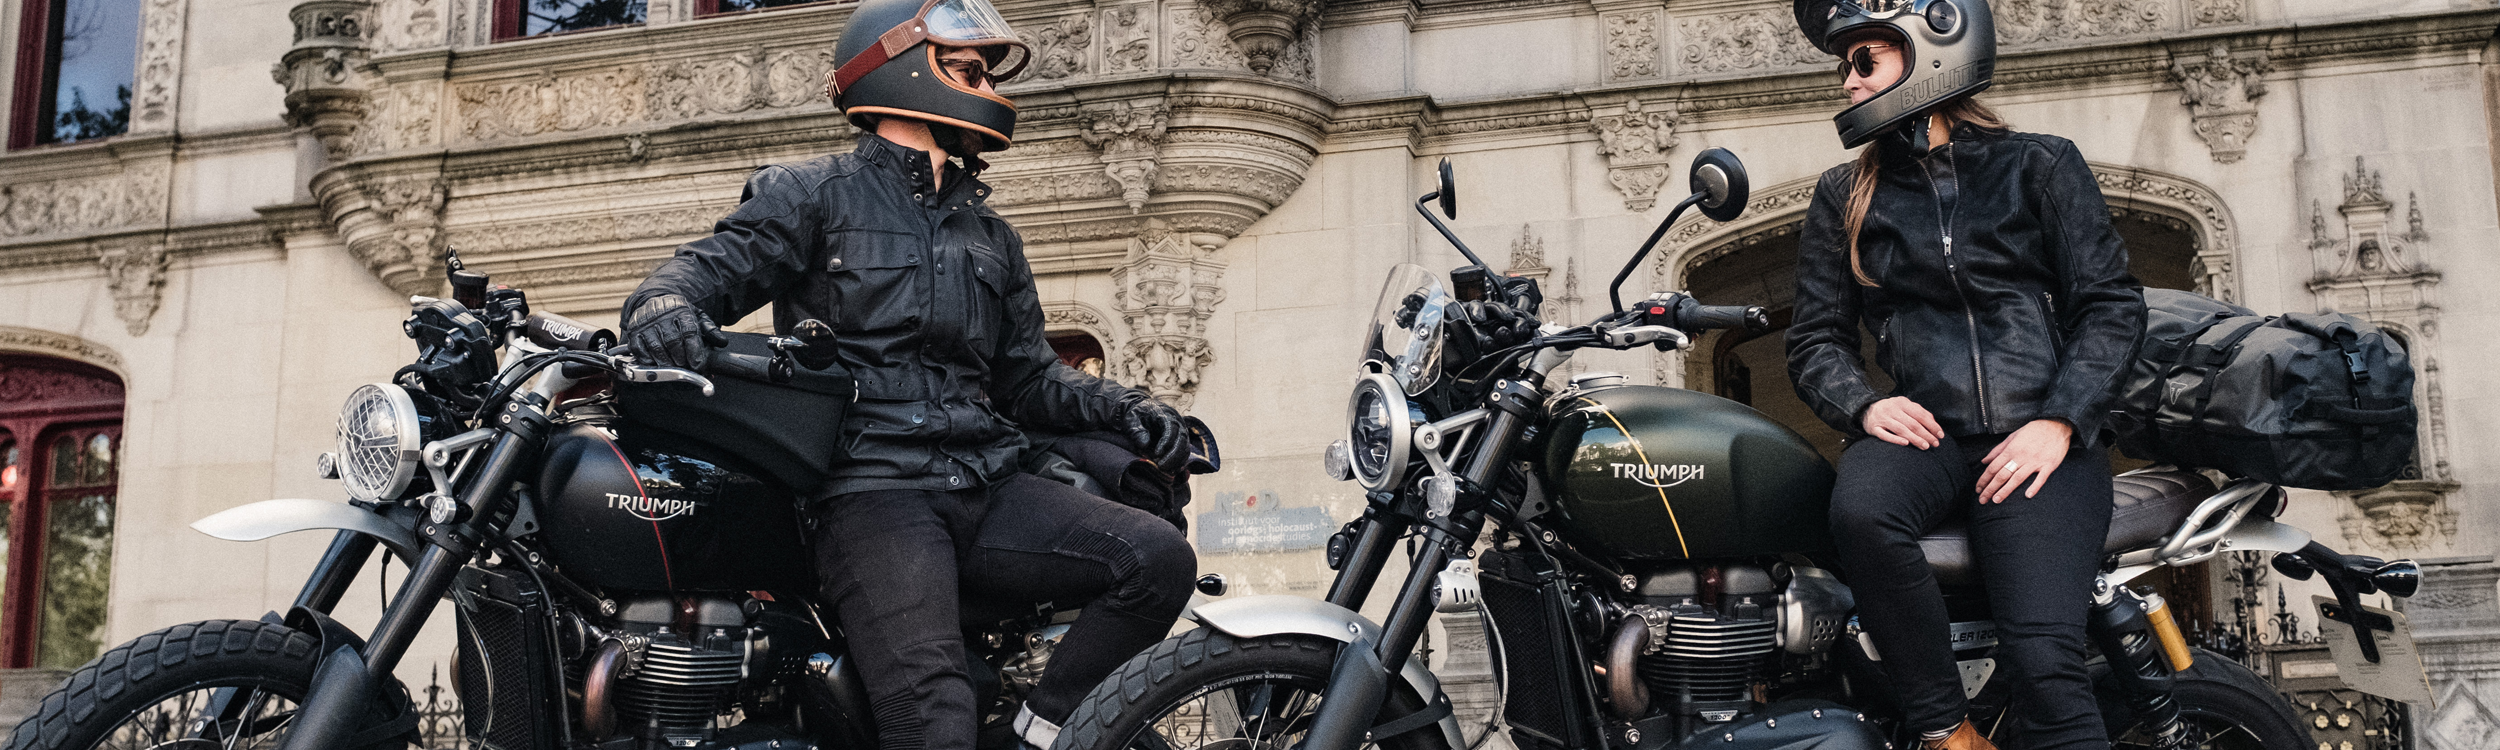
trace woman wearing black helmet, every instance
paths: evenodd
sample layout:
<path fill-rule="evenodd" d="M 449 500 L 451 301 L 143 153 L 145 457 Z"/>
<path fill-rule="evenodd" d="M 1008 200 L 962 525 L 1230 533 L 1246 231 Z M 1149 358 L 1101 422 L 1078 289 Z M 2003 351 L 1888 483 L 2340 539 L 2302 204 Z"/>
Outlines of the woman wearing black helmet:
<path fill-rule="evenodd" d="M 1962 516 L 2002 640 L 1998 653 L 2023 689 L 2023 744 L 2032 749 L 2108 747 L 2086 669 L 2085 615 L 2111 510 L 2111 479 L 2098 431 L 2115 383 L 2142 332 L 2144 304 L 2092 174 L 2071 141 L 2012 130 L 1971 96 L 1990 85 L 1994 62 L 1993 28 L 1985 0 L 1795 0 L 1796 18 L 1810 42 L 1836 57 L 1851 105 L 1835 118 L 1845 147 L 1867 146 L 1856 159 L 1822 175 L 1801 234 L 1795 321 L 1787 337 L 1791 377 L 1800 396 L 1831 426 L 1856 437 L 1841 458 L 1830 518 L 1842 563 L 1908 727 L 1930 748 L 1989 748 L 1991 743 L 1973 726 L 1951 649 L 1945 605 L 1917 538 L 1939 523 Z M 1890 395 L 1873 389 L 1859 355 L 1861 326 L 1877 335 L 1877 361 L 1898 385 Z"/>

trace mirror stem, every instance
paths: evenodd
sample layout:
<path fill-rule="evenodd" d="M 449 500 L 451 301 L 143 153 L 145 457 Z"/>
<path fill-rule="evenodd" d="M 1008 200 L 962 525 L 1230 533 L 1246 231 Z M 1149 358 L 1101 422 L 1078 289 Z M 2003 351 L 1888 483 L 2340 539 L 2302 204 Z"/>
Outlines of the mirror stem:
<path fill-rule="evenodd" d="M 1619 291 L 1621 286 L 1632 272 L 1661 240 L 1666 232 L 1685 211 L 1707 197 L 1705 193 L 1695 193 L 1677 204 L 1638 251 L 1623 267 L 1610 285 L 1609 296 L 1613 306 L 1613 311 L 1619 313 L 1624 310 Z"/>
<path fill-rule="evenodd" d="M 1440 197 L 1441 193 L 1436 191 L 1422 196 L 1415 205 L 1416 210 L 1422 215 L 1454 246 L 1474 265 L 1481 266 L 1486 265 L 1440 218 L 1427 209 L 1427 205 Z"/>

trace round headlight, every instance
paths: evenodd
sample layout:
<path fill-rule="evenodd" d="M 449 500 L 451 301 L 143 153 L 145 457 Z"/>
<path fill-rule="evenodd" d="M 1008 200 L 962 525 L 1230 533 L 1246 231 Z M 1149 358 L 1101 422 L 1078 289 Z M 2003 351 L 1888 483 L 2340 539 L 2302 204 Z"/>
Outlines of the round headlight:
<path fill-rule="evenodd" d="M 1369 490 L 1380 491 L 1395 487 L 1402 478 L 1409 462 L 1413 420 L 1402 389 L 1390 375 L 1374 373 L 1365 375 L 1358 381 L 1349 403 L 1349 445 L 1354 478 Z"/>
<path fill-rule="evenodd" d="M 352 393 L 343 405 L 337 426 L 337 472 L 352 499 L 371 502 L 395 499 L 409 484 L 418 466 L 421 438 L 419 417 L 412 398 L 398 385 L 379 383 L 362 386 Z"/>

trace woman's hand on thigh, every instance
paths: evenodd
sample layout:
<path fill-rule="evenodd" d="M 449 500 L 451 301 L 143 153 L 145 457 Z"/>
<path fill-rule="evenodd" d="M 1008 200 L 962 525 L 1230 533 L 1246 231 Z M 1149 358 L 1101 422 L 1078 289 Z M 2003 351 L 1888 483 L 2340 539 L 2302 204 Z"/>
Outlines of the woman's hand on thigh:
<path fill-rule="evenodd" d="M 1863 429 L 1870 435 L 1893 444 L 1914 447 L 1924 450 L 1940 445 L 1945 436 L 1943 431 L 1930 412 L 1922 406 L 1904 396 L 1894 396 L 1877 401 L 1866 409 L 1861 421 Z"/>
<path fill-rule="evenodd" d="M 1978 482 L 1978 495 L 1981 503 L 2002 502 L 2029 479 L 2029 484 L 2024 497 L 2034 497 L 2067 455 L 2073 433 L 2073 427 L 2061 419 L 2038 419 L 2030 422 L 2010 435 L 1987 454 L 1985 460 L 1986 468 Z"/>

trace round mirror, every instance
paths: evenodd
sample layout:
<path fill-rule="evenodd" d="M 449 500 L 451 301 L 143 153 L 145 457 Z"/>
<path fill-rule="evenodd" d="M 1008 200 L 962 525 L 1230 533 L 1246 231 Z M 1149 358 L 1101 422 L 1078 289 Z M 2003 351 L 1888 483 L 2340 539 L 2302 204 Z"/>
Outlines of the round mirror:
<path fill-rule="evenodd" d="M 1445 157 L 1438 164 L 1438 183 L 1439 205 L 1442 213 L 1448 218 L 1455 220 L 1456 204 L 1453 168 L 1449 160 Z"/>
<path fill-rule="evenodd" d="M 1749 199 L 1749 184 L 1744 167 L 1735 155 L 1723 148 L 1711 148 L 1697 156 L 1691 169 L 1690 191 L 1705 196 L 1699 206 L 1705 215 L 1716 221 L 1725 222 L 1731 221 L 1741 215 Z"/>

